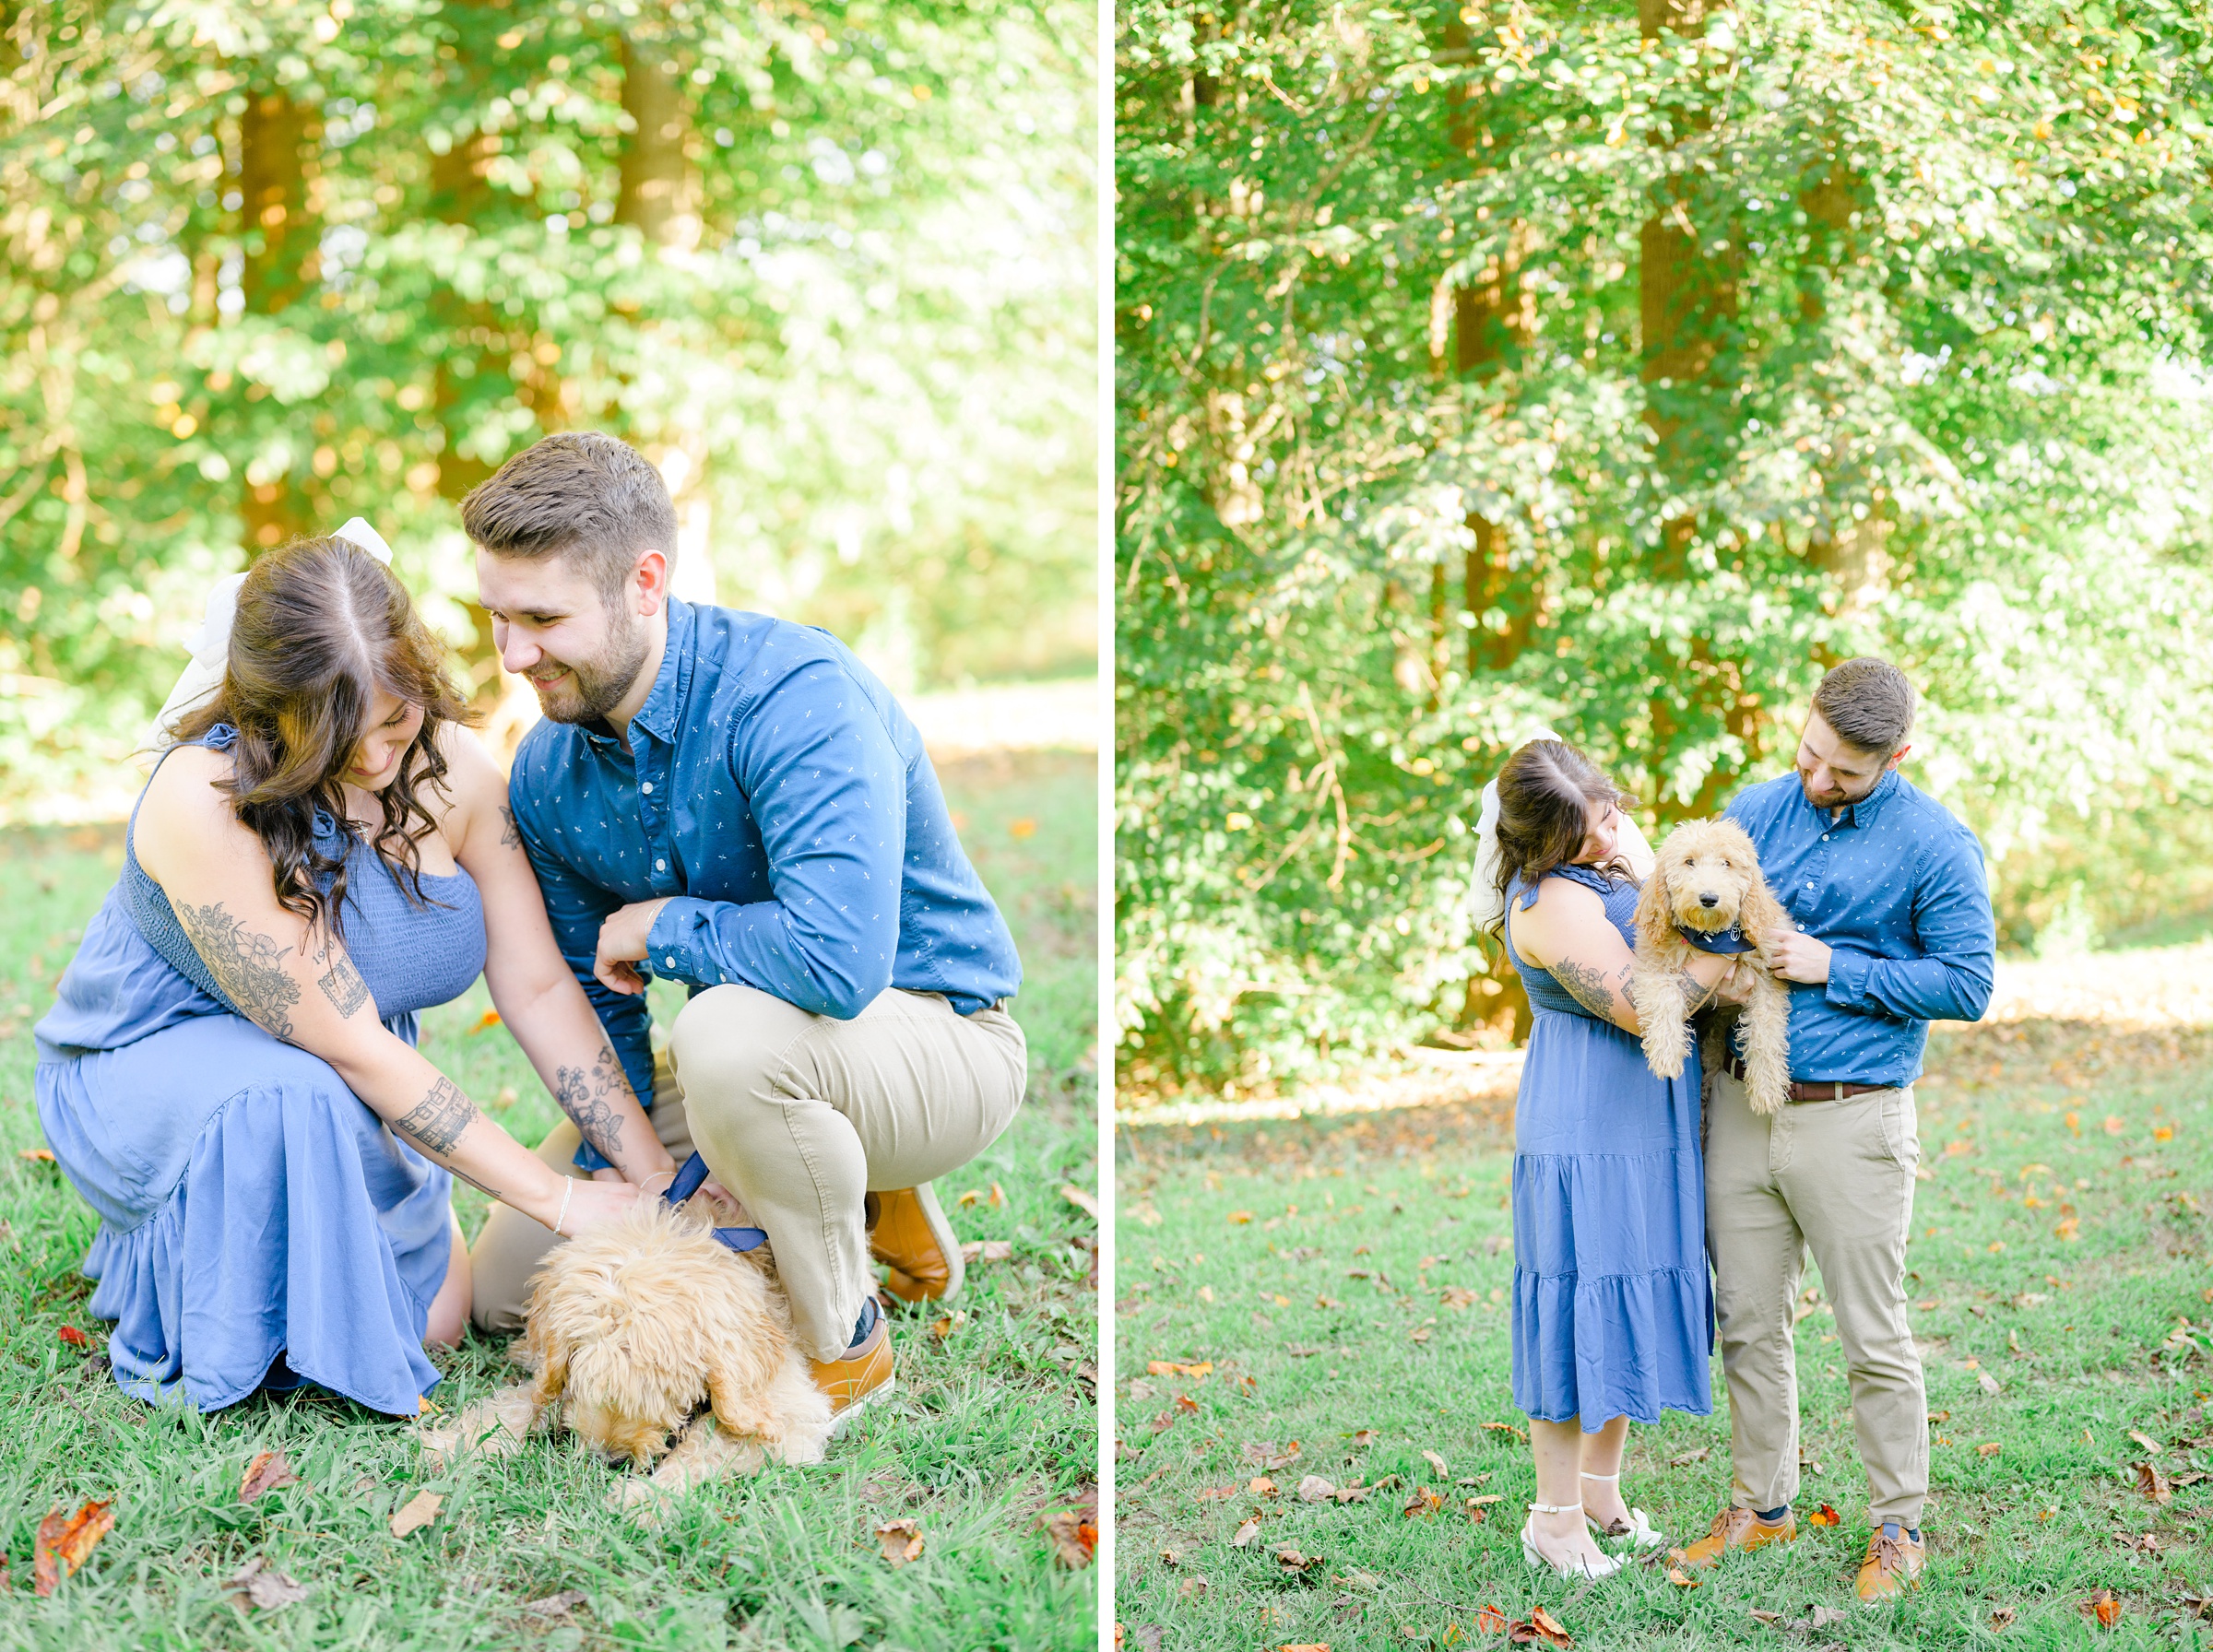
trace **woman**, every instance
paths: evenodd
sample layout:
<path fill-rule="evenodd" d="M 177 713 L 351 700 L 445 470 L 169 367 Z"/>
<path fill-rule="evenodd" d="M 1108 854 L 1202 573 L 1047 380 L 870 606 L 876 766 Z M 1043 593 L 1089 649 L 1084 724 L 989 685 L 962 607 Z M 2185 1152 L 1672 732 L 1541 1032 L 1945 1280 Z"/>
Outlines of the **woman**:
<path fill-rule="evenodd" d="M 117 1382 L 138 1397 L 217 1410 L 256 1391 L 311 1380 L 385 1413 L 413 1415 L 439 1376 L 423 1346 L 456 1344 L 470 1311 L 467 1256 L 449 1200 L 454 1174 L 568 1234 L 615 1218 L 675 1165 L 648 1126 L 581 989 L 559 954 L 495 765 L 461 725 L 467 711 L 444 676 L 444 654 L 386 566 L 382 540 L 357 520 L 337 537 L 303 540 L 262 556 L 240 586 L 213 698 L 183 715 L 131 817 L 121 877 L 93 921 L 38 1032 L 38 1105 L 49 1145 L 102 1222 L 83 1268 L 98 1283 L 90 1312 L 118 1323 L 108 1343 Z M 416 1049 L 417 1012 L 461 995 L 482 971 L 502 1020 L 626 1179 L 564 1178 L 504 1133 Z"/>
<path fill-rule="evenodd" d="M 1604 1577 L 1627 1563 L 1599 1548 L 1597 1537 L 1627 1537 L 1635 1549 L 1663 1542 L 1642 1512 L 1625 1506 L 1618 1483 L 1628 1421 L 1655 1423 L 1663 1409 L 1709 1415 L 1710 1285 L 1705 1253 L 1697 1052 L 1677 1080 L 1658 1080 L 1643 1062 L 1637 1012 L 1627 998 L 1638 884 L 1620 853 L 1623 794 L 1578 749 L 1546 738 L 1517 749 L 1497 779 L 1497 881 L 1508 949 L 1534 1013 L 1517 1103 L 1513 1200 L 1516 1273 L 1512 1316 L 1514 1400 L 1530 1417 L 1538 1495 L 1521 1534 L 1526 1559 L 1563 1573 Z M 1731 958 L 1702 954 L 1691 967 L 1693 1006 L 1708 1001 L 1734 968 Z"/>

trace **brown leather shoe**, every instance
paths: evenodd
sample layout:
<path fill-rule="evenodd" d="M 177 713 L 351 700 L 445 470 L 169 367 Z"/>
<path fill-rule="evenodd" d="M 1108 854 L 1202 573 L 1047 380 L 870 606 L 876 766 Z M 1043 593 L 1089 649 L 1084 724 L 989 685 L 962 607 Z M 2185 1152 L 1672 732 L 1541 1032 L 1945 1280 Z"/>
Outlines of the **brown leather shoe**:
<path fill-rule="evenodd" d="M 1717 1514 L 1707 1535 L 1679 1552 L 1678 1566 L 1699 1567 L 1713 1564 L 1727 1552 L 1748 1552 L 1773 1543 L 1792 1541 L 1796 1536 L 1794 1512 L 1771 1525 L 1761 1520 L 1751 1509 L 1731 1506 Z"/>
<path fill-rule="evenodd" d="M 1871 1602 L 1894 1598 L 1915 1587 L 1925 1562 L 1925 1547 L 1922 1540 L 1907 1536 L 1902 1528 L 1895 1539 L 1879 1526 L 1871 1536 L 1866 1554 L 1859 1569 L 1856 1581 L 1856 1592 L 1861 1601 Z"/>
<path fill-rule="evenodd" d="M 815 1385 L 831 1399 L 834 1431 L 841 1430 L 850 1419 L 870 1405 L 891 1396 L 895 1390 L 893 1353 L 889 1341 L 888 1319 L 880 1316 L 870 1336 L 859 1346 L 835 1361 L 810 1361 L 811 1374 Z"/>
<path fill-rule="evenodd" d="M 887 1267 L 886 1289 L 908 1303 L 957 1296 L 965 1274 L 960 1245 L 944 1216 L 930 1183 L 913 1187 L 869 1194 L 866 1198 L 874 1217 L 870 1225 L 870 1253 Z"/>

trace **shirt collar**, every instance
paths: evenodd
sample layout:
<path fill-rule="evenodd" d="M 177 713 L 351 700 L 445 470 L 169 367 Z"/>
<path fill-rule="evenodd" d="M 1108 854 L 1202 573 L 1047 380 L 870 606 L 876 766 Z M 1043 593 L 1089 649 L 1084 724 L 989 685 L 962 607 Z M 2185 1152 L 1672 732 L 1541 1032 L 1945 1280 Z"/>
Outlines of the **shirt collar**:
<path fill-rule="evenodd" d="M 663 742 L 669 741 L 677 719 L 677 712 L 688 687 L 694 652 L 693 609 L 691 605 L 671 596 L 667 603 L 667 631 L 663 656 L 652 689 L 631 721 L 633 729 L 641 728 Z M 604 720 L 579 726 L 594 747 L 619 751 L 621 744 Z"/>

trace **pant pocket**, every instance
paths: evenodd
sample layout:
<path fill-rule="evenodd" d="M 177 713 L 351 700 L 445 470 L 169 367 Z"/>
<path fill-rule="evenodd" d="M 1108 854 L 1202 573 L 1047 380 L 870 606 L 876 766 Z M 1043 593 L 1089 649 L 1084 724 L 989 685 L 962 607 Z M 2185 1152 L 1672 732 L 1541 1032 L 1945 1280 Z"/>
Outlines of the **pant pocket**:
<path fill-rule="evenodd" d="M 1920 1158 L 1917 1129 L 1917 1116 L 1911 1088 L 1886 1092 L 1876 1099 L 1881 1151 L 1885 1161 L 1911 1169 L 1917 1167 Z"/>

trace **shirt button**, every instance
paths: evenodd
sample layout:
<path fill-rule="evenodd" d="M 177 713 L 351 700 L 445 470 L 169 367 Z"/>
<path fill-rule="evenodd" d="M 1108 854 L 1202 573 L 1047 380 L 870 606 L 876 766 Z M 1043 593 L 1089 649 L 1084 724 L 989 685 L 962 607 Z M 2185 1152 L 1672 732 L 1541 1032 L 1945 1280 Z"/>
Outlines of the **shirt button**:
<path fill-rule="evenodd" d="M 654 789 L 652 782 L 645 782 L 641 784 L 641 792 L 645 794 L 651 794 Z"/>
<path fill-rule="evenodd" d="M 656 859 L 655 866 L 657 871 L 665 870 L 665 859 Z"/>
<path fill-rule="evenodd" d="M 665 967 L 674 969 L 676 966 L 677 962 L 674 956 L 669 956 L 665 961 Z"/>

